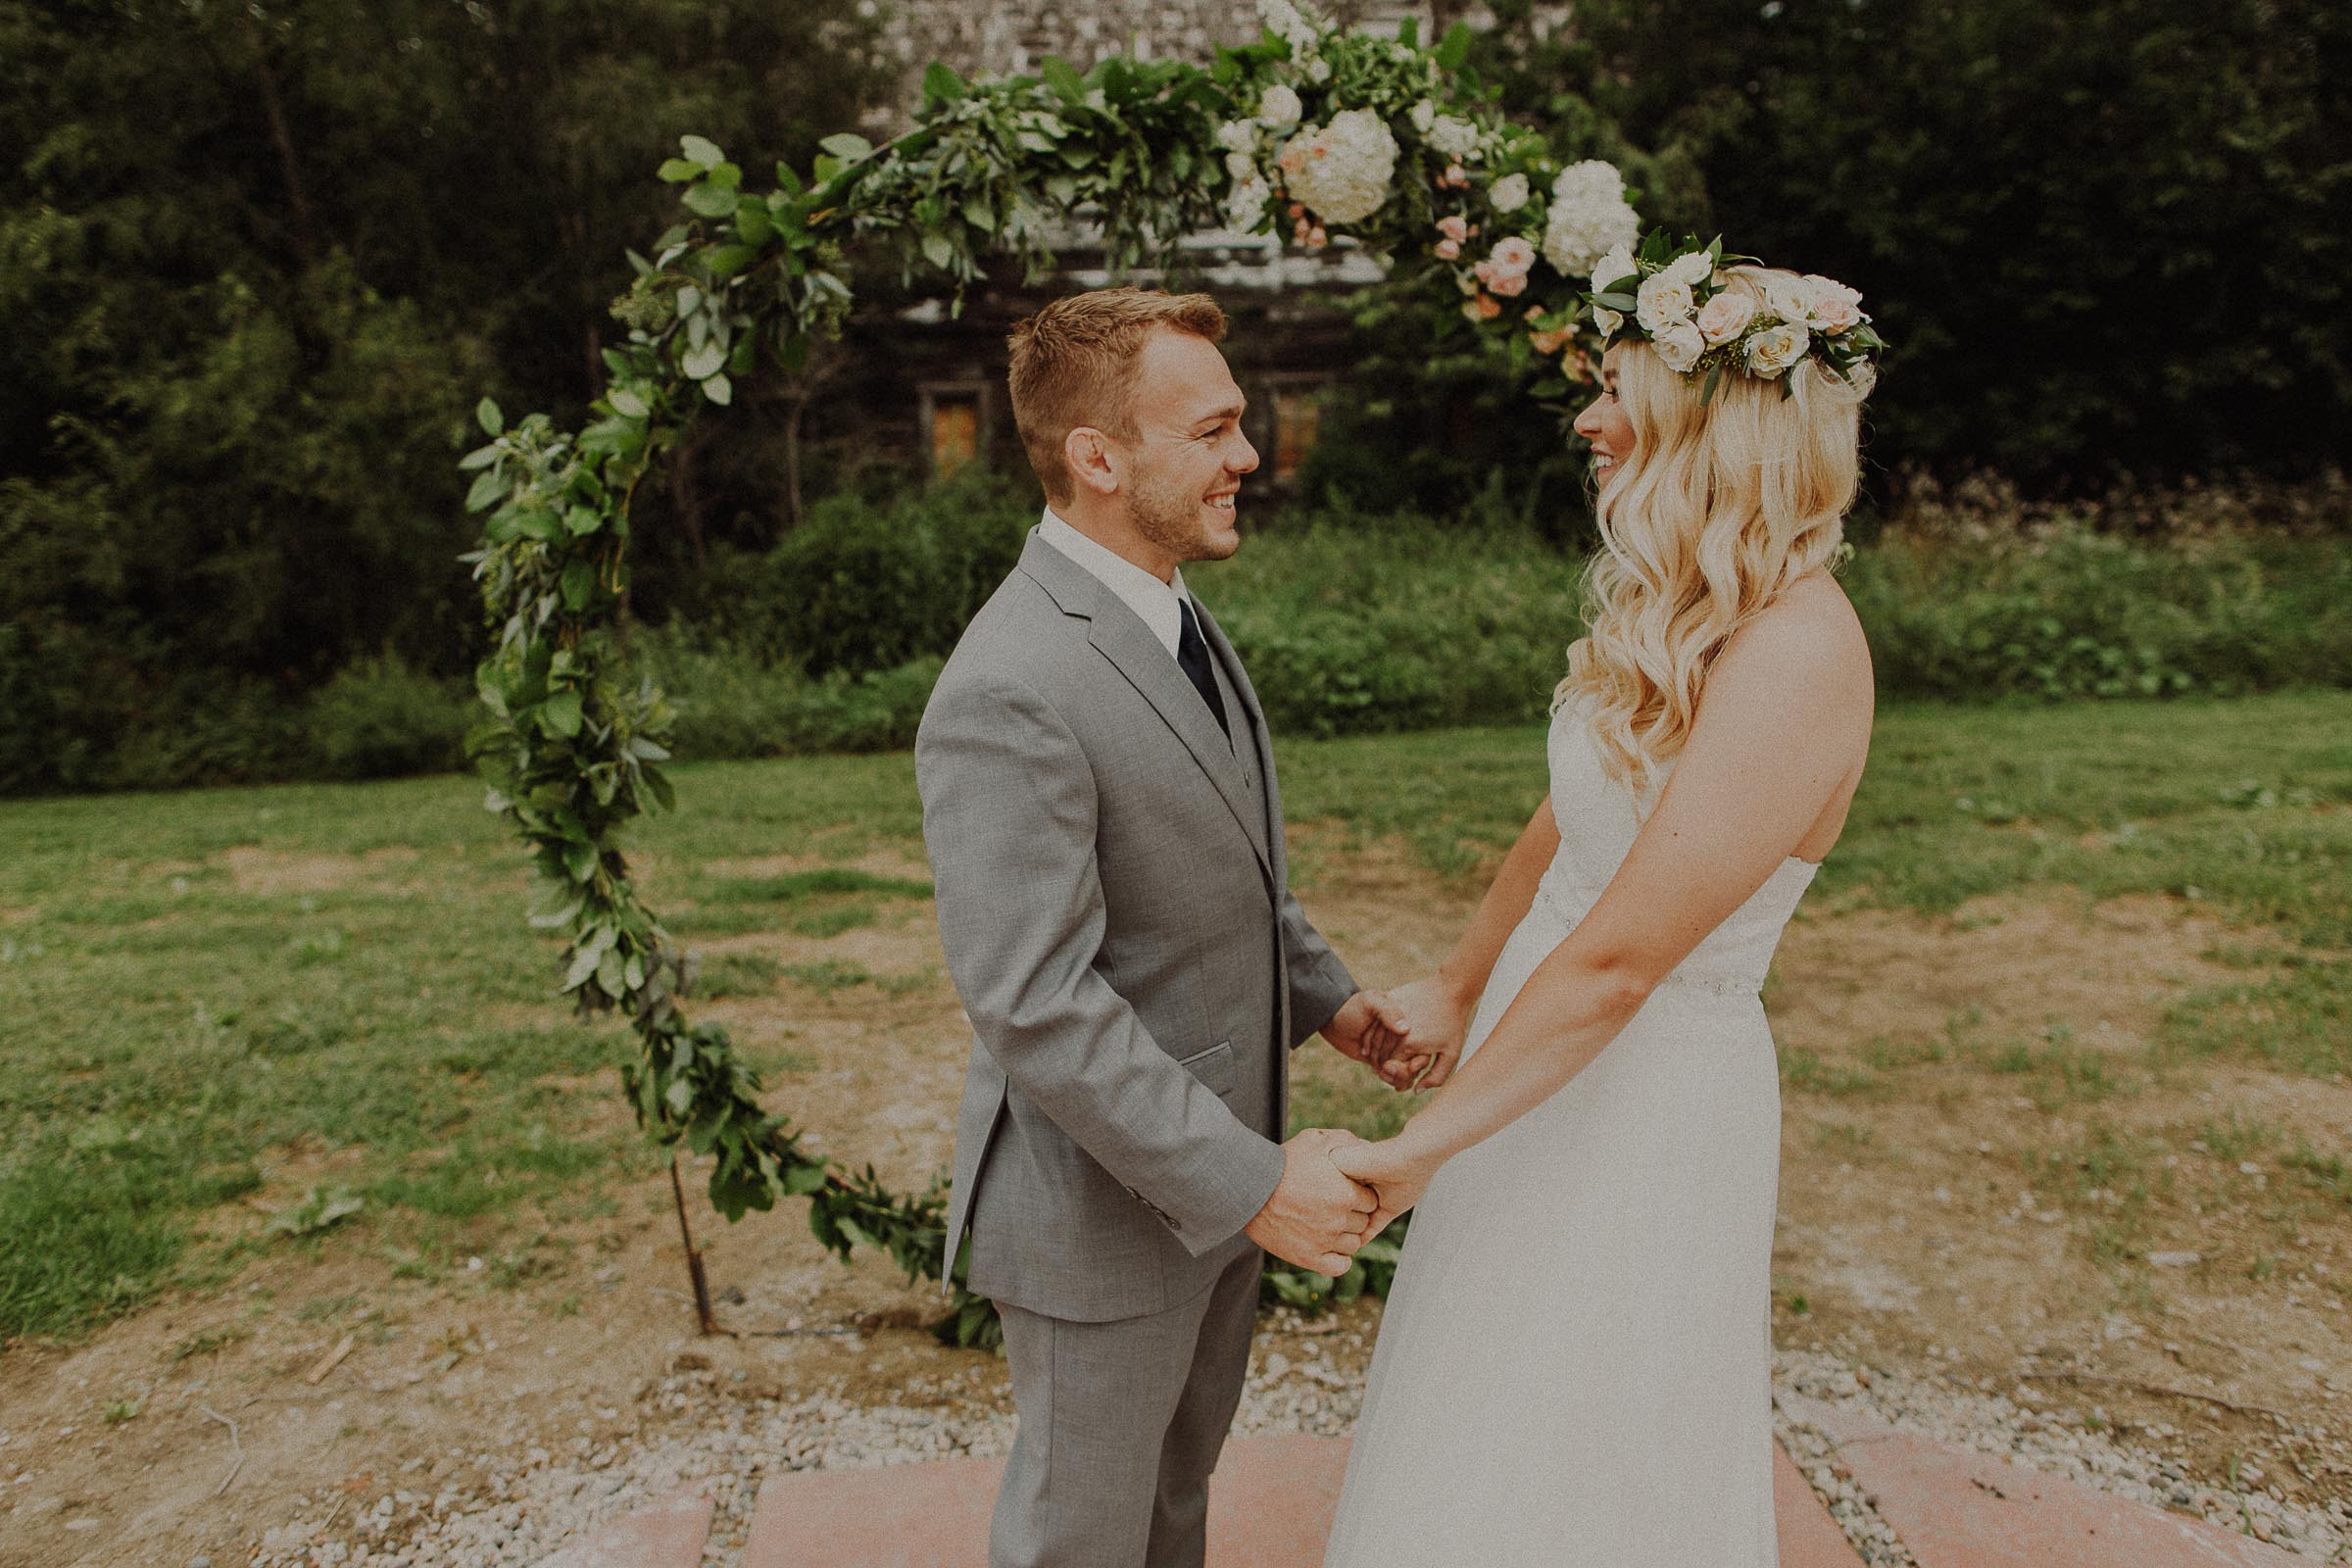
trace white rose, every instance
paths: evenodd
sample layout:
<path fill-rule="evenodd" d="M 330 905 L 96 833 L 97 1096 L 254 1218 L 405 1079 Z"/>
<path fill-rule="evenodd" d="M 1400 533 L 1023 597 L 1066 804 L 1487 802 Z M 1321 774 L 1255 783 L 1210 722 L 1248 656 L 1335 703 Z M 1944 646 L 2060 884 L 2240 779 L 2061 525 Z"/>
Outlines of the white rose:
<path fill-rule="evenodd" d="M 1711 278 L 1714 270 L 1712 254 L 1702 249 L 1680 256 L 1662 270 L 1661 275 L 1680 281 L 1694 289 Z"/>
<path fill-rule="evenodd" d="M 1708 347 L 1697 327 L 1689 320 L 1671 322 L 1664 330 L 1652 334 L 1651 346 L 1669 368 L 1679 373 L 1689 371 Z"/>
<path fill-rule="evenodd" d="M 1637 267 L 1629 244 L 1619 244 L 1608 251 L 1592 268 L 1590 278 L 1591 291 L 1596 294 L 1605 291 L 1609 284 L 1620 282 L 1636 273 Z"/>
<path fill-rule="evenodd" d="M 1430 99 L 1423 99 L 1416 103 L 1409 112 L 1409 119 L 1415 129 L 1426 136 L 1431 129 L 1435 117 L 1435 105 Z"/>
<path fill-rule="evenodd" d="M 1238 183 L 1250 177 L 1254 172 L 1255 167 L 1251 158 L 1245 153 L 1235 152 L 1226 155 L 1225 168 L 1231 179 Z"/>
<path fill-rule="evenodd" d="M 1660 272 L 1645 278 L 1637 291 L 1637 318 L 1643 330 L 1654 339 L 1672 324 L 1687 322 L 1695 309 L 1690 285 Z"/>
<path fill-rule="evenodd" d="M 1737 338 L 1753 318 L 1755 310 L 1752 298 L 1727 289 L 1714 295 L 1698 311 L 1695 323 L 1708 346 L 1718 346 Z"/>
<path fill-rule="evenodd" d="M 1802 325 L 1809 324 L 1812 311 L 1812 291 L 1800 278 L 1789 276 L 1773 276 L 1765 283 L 1765 304 L 1770 313 L 1787 322 Z"/>
<path fill-rule="evenodd" d="M 1526 206 L 1532 193 L 1528 178 L 1523 173 L 1514 173 L 1496 181 L 1489 195 L 1496 212 L 1506 215 L 1516 214 Z"/>
<path fill-rule="evenodd" d="M 1766 379 L 1777 378 L 1806 355 L 1810 335 L 1803 326 L 1789 321 L 1784 323 L 1757 333 L 1748 340 L 1746 347 L 1746 368 L 1752 373 Z"/>
<path fill-rule="evenodd" d="M 1296 123 L 1301 119 L 1303 111 L 1302 104 L 1297 92 L 1287 84 L 1277 83 L 1266 87 L 1259 104 L 1256 120 L 1269 127 L 1281 127 Z"/>
<path fill-rule="evenodd" d="M 1811 289 L 1807 324 L 1825 333 L 1834 334 L 1848 330 L 1861 320 L 1860 292 L 1820 274 L 1807 274 L 1803 280 Z"/>
<path fill-rule="evenodd" d="M 1249 121 L 1234 121 L 1221 123 L 1213 136 L 1217 145 L 1230 153 L 1247 153 L 1254 148 L 1257 128 Z"/>
<path fill-rule="evenodd" d="M 1624 318 L 1621 313 L 1596 304 L 1592 308 L 1594 321 L 1604 340 L 1613 338 L 1622 325 Z"/>

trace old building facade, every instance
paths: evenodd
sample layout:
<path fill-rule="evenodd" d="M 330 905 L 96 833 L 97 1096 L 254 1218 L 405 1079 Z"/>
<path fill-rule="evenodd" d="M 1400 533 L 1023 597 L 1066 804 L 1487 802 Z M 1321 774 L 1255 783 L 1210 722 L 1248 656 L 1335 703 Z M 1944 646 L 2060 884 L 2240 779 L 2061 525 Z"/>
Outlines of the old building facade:
<path fill-rule="evenodd" d="M 969 295 L 959 317 L 931 300 L 857 324 L 816 417 L 836 440 L 846 417 L 866 449 L 941 473 L 977 459 L 1016 468 L 1023 465 L 1004 394 L 1004 335 L 1010 323 L 1056 293 L 1110 283 L 1097 257 L 1073 247 L 1060 273 L 1035 287 L 985 286 Z M 1182 285 L 1215 293 L 1233 322 L 1225 349 L 1250 401 L 1246 429 L 1262 456 L 1256 487 L 1274 499 L 1288 494 L 1315 442 L 1329 396 L 1348 371 L 1349 324 L 1331 294 L 1378 278 L 1382 270 L 1360 255 L 1338 249 L 1315 258 L 1284 248 L 1271 237 L 1215 233 L 1188 241 Z M 1111 53 L 1208 64 L 1218 47 L 1253 42 L 1263 28 L 1253 0 L 860 0 L 884 57 L 904 72 L 899 103 L 912 104 L 923 68 L 938 59 L 974 77 L 1032 73 L 1050 55 L 1084 69 Z M 1459 0 L 1357 0 L 1323 7 L 1337 22 L 1392 35 L 1410 17 L 1430 35 L 1459 19 L 1484 20 Z M 906 123 L 905 108 L 878 108 L 862 130 L 885 136 Z"/>

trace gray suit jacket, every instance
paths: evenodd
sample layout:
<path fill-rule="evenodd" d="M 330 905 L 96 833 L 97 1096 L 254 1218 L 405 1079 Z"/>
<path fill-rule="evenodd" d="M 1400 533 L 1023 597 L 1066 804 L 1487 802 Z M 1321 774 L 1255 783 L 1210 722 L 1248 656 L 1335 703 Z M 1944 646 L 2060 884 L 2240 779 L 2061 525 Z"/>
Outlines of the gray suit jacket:
<path fill-rule="evenodd" d="M 1072 1321 L 1106 1321 L 1157 1311 L 1193 1298 L 1249 1244 L 1241 1234 L 1281 1177 L 1288 1050 L 1322 1028 L 1357 986 L 1289 893 L 1282 819 L 1262 712 L 1230 644 L 1204 610 L 1200 616 L 1234 734 L 1229 741 L 1169 653 L 1119 595 L 1033 532 L 1016 568 L 973 619 L 938 681 L 917 735 L 916 765 L 945 955 L 976 1038 L 961 1104 L 946 1250 L 951 1273 L 968 1224 L 970 1289 L 998 1300 Z"/>

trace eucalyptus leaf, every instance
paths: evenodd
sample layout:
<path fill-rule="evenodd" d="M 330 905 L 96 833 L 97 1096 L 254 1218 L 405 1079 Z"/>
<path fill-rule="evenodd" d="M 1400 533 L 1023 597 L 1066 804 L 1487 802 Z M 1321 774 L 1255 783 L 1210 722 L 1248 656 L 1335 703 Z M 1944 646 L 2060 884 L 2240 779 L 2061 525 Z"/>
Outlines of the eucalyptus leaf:
<path fill-rule="evenodd" d="M 862 136 L 844 132 L 825 137 L 817 144 L 824 152 L 847 163 L 852 163 L 870 157 L 873 151 L 872 144 Z"/>
<path fill-rule="evenodd" d="M 699 135 L 687 134 L 680 137 L 680 145 L 685 158 L 702 169 L 713 168 L 725 161 L 724 154 L 716 144 Z"/>
<path fill-rule="evenodd" d="M 648 416 L 650 410 L 644 399 L 634 391 L 623 388 L 609 392 L 608 401 L 617 414 L 634 418 L 642 418 Z"/>
<path fill-rule="evenodd" d="M 583 711 L 581 694 L 575 689 L 565 689 L 551 694 L 540 707 L 540 724 L 550 735 L 564 738 L 577 737 L 582 725 Z"/>
<path fill-rule="evenodd" d="M 504 433 L 505 423 L 503 414 L 496 402 L 486 396 L 479 400 L 475 413 L 477 421 L 485 433 L 495 437 Z"/>
<path fill-rule="evenodd" d="M 466 511 L 479 512 L 493 505 L 510 493 L 514 487 L 514 478 L 503 470 L 489 469 L 478 474 L 469 489 L 466 501 Z"/>
<path fill-rule="evenodd" d="M 703 393 L 713 405 L 726 406 L 732 402 L 732 383 L 725 374 L 712 374 L 700 382 Z"/>
<path fill-rule="evenodd" d="M 700 381 L 717 373 L 724 365 L 726 351 L 716 343 L 708 342 L 690 350 L 679 360 L 680 370 L 689 378 Z"/>
<path fill-rule="evenodd" d="M 735 212 L 741 198 L 737 189 L 706 181 L 695 185 L 687 191 L 684 200 L 686 206 L 697 215 L 710 219 L 726 218 Z"/>

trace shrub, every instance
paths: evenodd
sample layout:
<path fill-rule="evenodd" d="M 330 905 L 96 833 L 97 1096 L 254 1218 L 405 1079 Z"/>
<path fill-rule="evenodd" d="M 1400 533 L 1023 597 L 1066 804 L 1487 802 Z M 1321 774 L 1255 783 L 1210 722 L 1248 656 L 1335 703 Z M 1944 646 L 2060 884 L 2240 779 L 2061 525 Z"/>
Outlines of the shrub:
<path fill-rule="evenodd" d="M 890 670 L 915 658 L 948 654 L 973 613 L 1012 567 L 1037 509 L 1025 490 L 1004 477 L 974 467 L 944 483 L 875 500 L 850 493 L 818 502 L 805 522 L 766 555 L 724 557 L 713 571 L 712 616 L 702 634 L 751 651 L 770 662 L 792 662 L 810 673 Z"/>
<path fill-rule="evenodd" d="M 378 777 L 452 769 L 463 765 L 463 735 L 474 715 L 468 696 L 456 686 L 412 669 L 395 656 L 386 655 L 354 662 L 310 697 L 304 723 L 310 761 L 318 775 L 340 780 Z"/>

